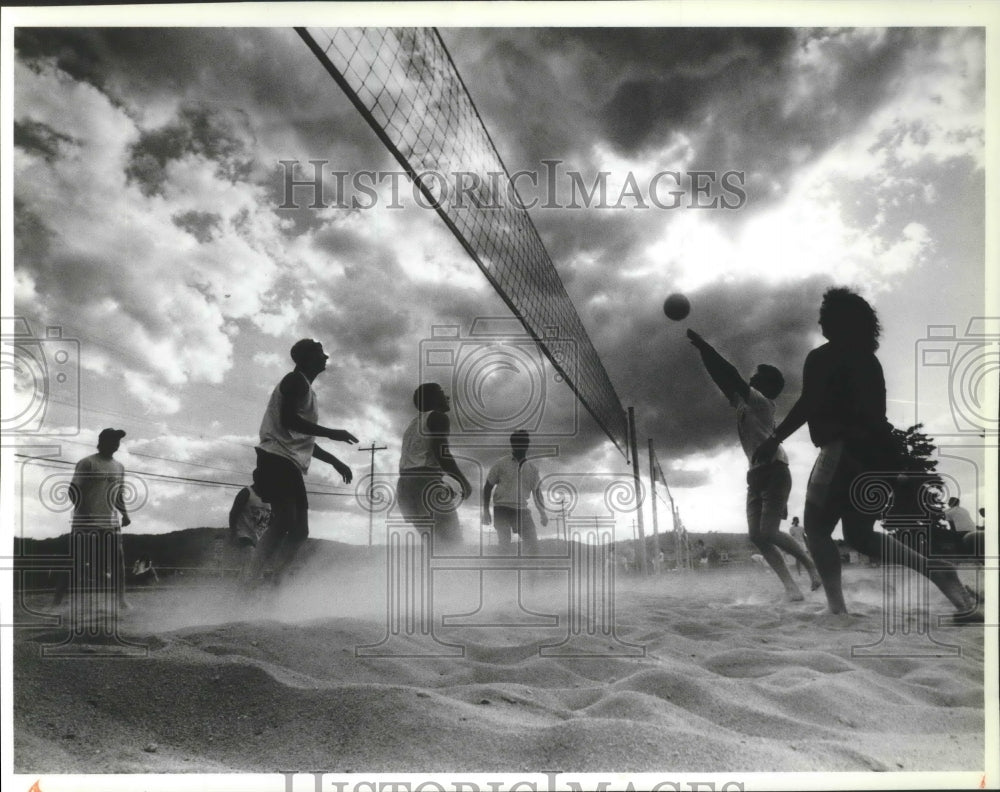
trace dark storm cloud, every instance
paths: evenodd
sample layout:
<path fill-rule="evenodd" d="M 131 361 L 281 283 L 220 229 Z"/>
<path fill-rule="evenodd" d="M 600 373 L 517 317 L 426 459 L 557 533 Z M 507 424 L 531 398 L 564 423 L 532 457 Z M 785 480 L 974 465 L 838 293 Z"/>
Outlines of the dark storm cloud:
<path fill-rule="evenodd" d="M 174 224 L 191 234 L 202 244 L 210 242 L 220 231 L 222 218 L 218 213 L 210 212 L 201 212 L 193 210 L 177 214 L 172 217 Z"/>
<path fill-rule="evenodd" d="M 624 404 L 637 404 L 636 421 L 640 437 L 652 437 L 662 461 L 697 452 L 709 453 L 736 442 L 732 410 L 705 371 L 698 354 L 684 334 L 687 327 L 697 330 L 747 378 L 758 363 L 769 363 L 781 369 L 786 379 L 785 392 L 777 399 L 779 416 L 783 416 L 799 393 L 803 360 L 817 340 L 817 320 L 820 301 L 829 282 L 820 276 L 796 283 L 774 286 L 761 283 L 741 283 L 738 289 L 726 284 L 713 285 L 689 294 L 693 307 L 687 321 L 670 323 L 661 313 L 658 298 L 609 312 L 604 322 L 588 321 L 593 339 Z"/>
<path fill-rule="evenodd" d="M 664 472 L 669 481 L 669 485 L 671 489 L 697 488 L 710 484 L 712 480 L 712 476 L 709 471 L 703 470 L 672 469 Z"/>
<path fill-rule="evenodd" d="M 942 30 L 897 28 L 882 31 L 778 29 L 678 28 L 611 29 L 595 28 L 448 32 L 458 65 L 509 169 L 537 169 L 542 158 L 557 158 L 582 171 L 592 167 L 593 145 L 602 141 L 625 157 L 640 158 L 672 144 L 680 134 L 692 149 L 692 169 L 745 171 L 753 192 L 751 209 L 782 197 L 789 178 L 799 168 L 819 158 L 833 145 L 862 126 L 893 92 L 912 61 L 939 49 Z M 746 220 L 735 215 L 727 221 Z"/>
<path fill-rule="evenodd" d="M 341 159 L 359 168 L 361 163 L 384 163 L 388 155 L 384 148 L 293 30 L 257 28 L 18 28 L 15 41 L 18 57 L 31 67 L 41 60 L 52 60 L 67 74 L 101 88 L 114 103 L 138 106 L 156 99 L 251 111 L 259 128 L 280 131 L 295 144 L 275 157 Z"/>
<path fill-rule="evenodd" d="M 74 139 L 53 129 L 47 125 L 37 121 L 28 120 L 14 122 L 14 145 L 21 148 L 27 152 L 37 154 L 50 163 L 56 159 L 64 144 L 74 144 Z"/>
<path fill-rule="evenodd" d="M 244 113 L 237 111 L 220 111 L 206 106 L 187 106 L 181 108 L 176 119 L 164 126 L 143 132 L 138 142 L 132 147 L 126 171 L 128 178 L 138 183 L 144 195 L 160 193 L 167 178 L 166 170 L 170 162 L 191 154 L 212 160 L 216 175 L 232 183 L 247 180 L 253 169 L 253 140 L 250 120 Z"/>
<path fill-rule="evenodd" d="M 854 35 L 847 31 L 769 31 L 758 41 L 746 38 L 748 31 L 713 31 L 706 39 L 705 32 L 661 31 L 661 47 L 639 44 L 635 50 L 649 55 L 634 67 L 639 75 L 621 79 L 612 98 L 600 107 L 601 125 L 608 140 L 624 153 L 635 155 L 668 142 L 673 132 L 683 133 L 694 149 L 694 167 L 736 167 L 780 183 L 791 171 L 817 158 L 836 142 L 863 124 L 890 94 L 906 65 L 909 54 L 937 41 L 935 32 L 892 29 L 877 37 Z M 657 59 L 652 51 L 676 47 L 688 57 Z M 817 56 L 808 62 L 796 58 L 808 50 Z"/>

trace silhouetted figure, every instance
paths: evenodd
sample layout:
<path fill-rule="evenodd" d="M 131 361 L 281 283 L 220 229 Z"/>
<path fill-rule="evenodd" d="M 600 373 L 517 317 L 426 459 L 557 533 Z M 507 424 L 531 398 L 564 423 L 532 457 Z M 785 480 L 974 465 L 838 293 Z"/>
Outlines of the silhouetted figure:
<path fill-rule="evenodd" d="M 538 540 L 536 528 L 528 507 L 528 499 L 532 497 L 539 512 L 541 524 L 546 527 L 548 521 L 540 486 L 540 477 L 536 466 L 525 458 L 530 445 L 530 437 L 527 431 L 519 430 L 510 435 L 511 454 L 495 462 L 487 476 L 482 495 L 482 523 L 487 526 L 491 524 L 490 505 L 492 496 L 493 506 L 493 523 L 497 533 L 501 552 L 510 551 L 512 534 L 519 534 L 526 554 L 533 555 L 537 553 Z"/>
<path fill-rule="evenodd" d="M 243 487 L 235 497 L 229 513 L 229 521 L 230 537 L 240 556 L 240 566 L 239 579 L 241 583 L 252 583 L 255 572 L 254 557 L 255 549 L 270 526 L 272 515 L 271 504 L 262 496 L 261 485 L 261 474 L 256 468 L 252 475 L 253 483 L 248 487 Z"/>
<path fill-rule="evenodd" d="M 278 583 L 308 535 L 308 501 L 304 479 L 312 458 L 331 464 L 346 484 L 352 480 L 352 470 L 337 458 L 316 445 L 315 438 L 320 437 L 339 442 L 356 443 L 358 439 L 346 430 L 327 428 L 318 424 L 318 408 L 312 384 L 318 374 L 325 370 L 328 358 L 320 342 L 310 339 L 301 339 L 292 346 L 290 354 L 295 366 L 272 391 L 260 428 L 260 442 L 256 447 L 260 494 L 271 503 L 272 517 L 270 526 L 258 544 L 254 564 L 256 570 L 272 564 L 274 569 L 274 581 Z"/>
<path fill-rule="evenodd" d="M 766 456 L 753 457 L 760 444 L 772 434 L 774 429 L 775 406 L 773 400 L 783 391 L 784 379 L 779 370 L 772 366 L 761 363 L 747 383 L 732 365 L 695 331 L 687 330 L 687 336 L 699 351 L 708 373 L 736 411 L 739 440 L 750 463 L 746 479 L 746 509 L 749 537 L 763 558 L 779 577 L 789 600 L 802 600 L 803 596 L 788 570 L 780 549 L 795 557 L 809 571 L 813 590 L 821 585 L 819 575 L 804 549 L 788 535 L 780 531 L 780 523 L 787 515 L 787 503 L 792 484 L 787 455 L 779 445 Z"/>
<path fill-rule="evenodd" d="M 71 541 L 76 577 L 87 575 L 99 581 L 96 590 L 109 585 L 115 593 L 118 606 L 123 609 L 130 607 L 125 600 L 125 573 L 121 529 L 131 524 L 124 501 L 124 466 L 112 457 L 119 449 L 125 431 L 106 427 L 100 432 L 97 445 L 98 452 L 82 459 L 76 464 L 69 490 L 69 497 L 74 507 L 71 526 Z M 96 561 L 106 558 L 105 552 L 109 545 L 112 549 L 112 556 L 106 568 L 100 563 L 84 566 L 84 560 L 78 557 L 79 543 L 84 540 L 90 545 L 88 556 Z M 53 606 L 61 603 L 69 586 L 69 577 L 64 574 L 57 578 Z M 84 581 L 77 579 L 77 594 Z"/>
<path fill-rule="evenodd" d="M 961 554 L 981 565 L 985 560 L 985 508 L 981 507 L 978 512 L 980 520 L 980 524 L 976 526 L 974 530 L 964 534 L 961 539 Z M 975 596 L 979 602 L 983 601 L 983 591 L 976 591 L 967 586 L 970 595 Z M 977 575 L 977 579 L 982 582 L 981 576 Z"/>
<path fill-rule="evenodd" d="M 976 526 L 970 514 L 965 508 L 961 506 L 959 498 L 955 497 L 949 497 L 948 504 L 944 511 L 944 516 L 952 530 L 964 534 L 975 530 Z"/>
<path fill-rule="evenodd" d="M 821 330 L 828 342 L 810 352 L 805 360 L 801 395 L 772 436 L 761 445 L 754 458 L 768 459 L 782 441 L 808 422 L 811 440 L 820 450 L 808 483 L 804 519 L 805 533 L 813 559 L 822 578 L 830 611 L 837 614 L 847 613 L 841 582 L 841 558 L 831 534 L 839 521 L 847 544 L 874 560 L 893 559 L 929 577 L 963 615 L 971 614 L 976 604 L 961 583 L 953 567 L 928 571 L 925 557 L 887 535 L 874 533 L 875 516 L 858 511 L 849 496 L 853 480 L 866 471 L 883 469 L 892 457 L 891 427 L 886 418 L 886 395 L 883 371 L 875 354 L 881 329 L 875 310 L 860 296 L 847 288 L 831 288 L 824 294 L 819 319 Z"/>
<path fill-rule="evenodd" d="M 423 383 L 413 393 L 413 402 L 418 411 L 405 430 L 403 434 L 397 490 L 397 504 L 404 519 L 417 527 L 431 527 L 435 548 L 461 543 L 461 529 L 450 489 L 444 481 L 444 475 L 448 474 L 460 484 L 462 500 L 468 499 L 472 491 L 471 484 L 459 468 L 448 447 L 450 422 L 447 414 L 450 410 L 450 400 L 438 383 Z"/>
<path fill-rule="evenodd" d="M 804 528 L 801 524 L 798 516 L 792 517 L 788 533 L 804 550 L 807 550 Z M 796 558 L 796 576 L 801 575 L 802 565 L 798 558 Z"/>
<path fill-rule="evenodd" d="M 158 575 L 149 556 L 144 555 L 135 561 L 131 571 L 132 579 L 135 583 L 142 584 L 150 584 L 159 582 Z"/>

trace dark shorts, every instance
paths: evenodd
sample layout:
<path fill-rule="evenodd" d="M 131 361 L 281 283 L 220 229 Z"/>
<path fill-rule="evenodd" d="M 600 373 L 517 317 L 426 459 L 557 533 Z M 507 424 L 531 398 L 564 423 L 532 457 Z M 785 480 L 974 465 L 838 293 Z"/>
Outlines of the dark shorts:
<path fill-rule="evenodd" d="M 303 542 L 308 536 L 308 500 L 303 475 L 297 465 L 290 460 L 280 456 L 256 449 L 259 478 L 258 486 L 262 498 L 270 502 L 272 510 L 271 528 L 282 532 L 290 539 Z M 283 520 L 275 519 L 275 514 L 280 515 Z"/>
<path fill-rule="evenodd" d="M 788 465 L 777 461 L 769 464 L 750 469 L 747 474 L 747 485 L 746 507 L 748 526 L 751 537 L 761 534 L 770 535 L 779 530 L 781 521 L 787 517 L 787 503 L 791 487 L 791 478 Z"/>
<path fill-rule="evenodd" d="M 531 513 L 527 508 L 521 509 L 499 505 L 493 505 L 493 521 L 501 547 L 511 545 L 511 534 L 519 534 L 526 549 L 533 551 L 537 544 L 537 532 Z"/>
<path fill-rule="evenodd" d="M 400 474 L 397 485 L 396 498 L 398 508 L 405 520 L 418 528 L 432 529 L 435 539 L 445 542 L 457 542 L 461 538 L 460 527 L 456 511 L 459 502 L 451 489 L 445 482 L 441 470 L 413 470 Z"/>
<path fill-rule="evenodd" d="M 56 574 L 56 599 L 61 600 L 73 581 L 76 593 L 88 592 L 115 591 L 121 596 L 124 591 L 125 572 L 122 533 L 118 527 L 105 527 L 101 524 L 89 525 L 85 520 L 74 520 L 69 539 L 69 553 L 73 570 L 59 570 Z"/>

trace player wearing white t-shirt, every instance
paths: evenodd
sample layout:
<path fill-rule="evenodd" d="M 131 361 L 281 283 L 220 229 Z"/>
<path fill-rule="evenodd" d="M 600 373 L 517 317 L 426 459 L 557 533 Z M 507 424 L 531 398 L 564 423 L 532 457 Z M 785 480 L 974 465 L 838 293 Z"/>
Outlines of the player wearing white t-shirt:
<path fill-rule="evenodd" d="M 687 334 L 692 343 L 699 351 L 708 373 L 736 410 L 738 435 L 743 449 L 750 463 L 747 478 L 746 512 L 750 539 L 780 579 L 790 600 L 802 600 L 803 596 L 787 568 L 780 550 L 787 552 L 807 569 L 814 590 L 820 587 L 821 581 L 814 565 L 804 548 L 780 530 L 780 523 L 787 515 L 787 500 L 792 485 L 787 456 L 780 444 L 770 456 L 752 459 L 758 448 L 774 431 L 775 406 L 773 401 L 783 390 L 784 380 L 779 370 L 766 364 L 759 365 L 748 381 L 744 381 L 738 371 L 695 331 L 688 329 Z"/>
<path fill-rule="evenodd" d="M 944 511 L 944 515 L 952 530 L 963 534 L 971 532 L 976 530 L 976 526 L 970 514 L 965 508 L 961 506 L 959 498 L 955 497 L 951 497 L 948 502 L 948 506 Z"/>
<path fill-rule="evenodd" d="M 109 579 L 119 608 L 125 609 L 129 607 L 124 598 L 124 557 L 122 545 L 121 528 L 130 524 L 124 498 L 124 466 L 112 456 L 119 450 L 121 440 L 127 433 L 123 430 L 107 428 L 100 432 L 97 445 L 98 453 L 83 458 L 76 464 L 69 490 L 69 497 L 74 507 L 71 526 L 72 551 L 77 581 L 75 594 L 90 588 L 103 588 L 103 580 Z M 63 574 L 57 579 L 53 603 L 57 605 L 61 603 L 69 587 L 69 576 Z M 85 585 L 84 575 L 90 577 L 90 585 Z M 107 547 L 112 553 L 105 555 Z M 93 565 L 88 558 L 88 554 L 94 561 Z"/>
<path fill-rule="evenodd" d="M 520 535 L 526 554 L 537 554 L 537 532 L 528 505 L 529 496 L 534 499 L 543 526 L 547 526 L 548 521 L 541 493 L 539 473 L 536 466 L 525 458 L 531 442 L 528 432 L 519 429 L 510 436 L 511 454 L 497 461 L 491 468 L 484 484 L 482 502 L 482 520 L 484 525 L 491 525 L 490 504 L 492 498 L 493 505 L 493 523 L 498 535 L 500 547 L 505 550 L 510 549 L 512 533 Z"/>

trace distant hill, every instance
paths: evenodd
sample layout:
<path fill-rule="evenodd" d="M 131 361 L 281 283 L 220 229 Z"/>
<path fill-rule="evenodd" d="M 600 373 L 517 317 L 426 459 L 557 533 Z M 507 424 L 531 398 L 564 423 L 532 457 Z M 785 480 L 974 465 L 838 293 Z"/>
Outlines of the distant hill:
<path fill-rule="evenodd" d="M 123 533 L 123 547 L 127 571 L 136 559 L 149 557 L 161 578 L 174 574 L 208 573 L 217 574 L 237 565 L 236 550 L 229 544 L 229 528 L 198 527 L 161 534 L 137 534 Z M 53 576 L 68 568 L 70 556 L 70 534 L 48 539 L 15 538 L 14 547 L 15 586 L 28 589 L 49 588 L 54 585 Z M 305 560 L 329 559 L 331 563 L 350 563 L 382 556 L 383 548 L 371 548 L 327 540 L 309 538 L 300 552 L 300 557 Z"/>

